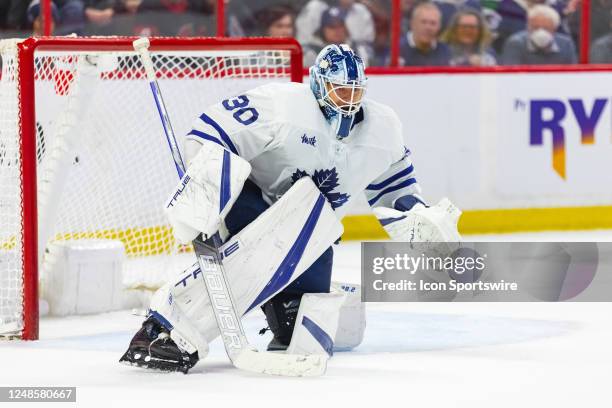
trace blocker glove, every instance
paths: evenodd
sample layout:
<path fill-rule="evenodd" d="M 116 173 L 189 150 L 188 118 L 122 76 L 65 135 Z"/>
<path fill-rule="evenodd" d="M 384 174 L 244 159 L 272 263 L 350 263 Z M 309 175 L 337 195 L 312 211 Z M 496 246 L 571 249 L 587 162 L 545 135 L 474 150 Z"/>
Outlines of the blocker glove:
<path fill-rule="evenodd" d="M 412 196 L 399 198 L 395 204 L 396 209 L 381 207 L 374 208 L 373 212 L 393 241 L 415 242 L 461 242 L 461 237 L 457 228 L 457 223 L 462 212 L 447 198 L 441 199 L 436 205 L 429 207 L 425 206 L 422 201 Z M 407 201 L 410 205 L 404 205 Z"/>

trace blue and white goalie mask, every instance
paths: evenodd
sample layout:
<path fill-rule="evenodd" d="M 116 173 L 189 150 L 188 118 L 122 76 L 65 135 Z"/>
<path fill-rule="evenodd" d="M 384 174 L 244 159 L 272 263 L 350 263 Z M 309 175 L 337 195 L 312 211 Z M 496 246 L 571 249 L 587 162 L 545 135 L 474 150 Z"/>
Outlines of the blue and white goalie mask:
<path fill-rule="evenodd" d="M 366 83 L 365 68 L 363 62 L 348 45 L 344 44 L 339 45 L 331 44 L 321 50 L 309 72 L 311 88 L 328 122 L 334 127 L 338 138 L 343 139 L 349 135 L 366 90 Z"/>

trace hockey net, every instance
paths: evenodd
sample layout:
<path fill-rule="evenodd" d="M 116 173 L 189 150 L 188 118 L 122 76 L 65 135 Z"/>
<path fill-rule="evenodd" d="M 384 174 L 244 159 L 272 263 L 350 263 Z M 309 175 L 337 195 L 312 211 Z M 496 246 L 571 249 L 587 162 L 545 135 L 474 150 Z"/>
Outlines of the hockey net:
<path fill-rule="evenodd" d="M 23 42 L 7 40 L 0 42 L 2 69 L 0 81 L 0 333 L 33 340 L 38 337 L 38 278 L 49 259 L 44 250 L 54 241 L 96 239 L 122 241 L 127 259 L 123 268 L 123 283 L 129 287 L 157 288 L 167 277 L 193 261 L 191 255 L 175 241 L 162 209 L 177 177 L 141 61 L 131 47 L 133 38 L 30 39 Z M 193 122 L 206 106 L 250 88 L 271 81 L 302 81 L 301 48 L 292 40 L 252 39 L 151 39 L 151 55 L 174 129 L 179 138 L 190 130 Z"/>

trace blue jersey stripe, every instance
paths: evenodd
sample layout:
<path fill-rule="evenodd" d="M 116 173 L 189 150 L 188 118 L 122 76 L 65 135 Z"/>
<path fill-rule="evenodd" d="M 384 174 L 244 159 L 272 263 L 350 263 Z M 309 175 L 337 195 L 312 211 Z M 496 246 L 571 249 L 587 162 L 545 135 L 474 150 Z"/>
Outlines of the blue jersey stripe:
<path fill-rule="evenodd" d="M 222 140 L 227 146 L 231 152 L 238 155 L 238 152 L 235 146 L 229 136 L 221 126 L 213 119 L 204 112 L 200 117 L 203 122 L 213 127 L 218 133 Z"/>
<path fill-rule="evenodd" d="M 333 341 L 331 337 L 318 325 L 306 316 L 303 315 L 302 324 L 319 343 L 329 356 L 333 356 Z"/>
<path fill-rule="evenodd" d="M 221 177 L 220 190 L 220 208 L 219 212 L 223 211 L 223 210 L 229 201 L 231 196 L 230 181 L 230 153 L 226 150 L 224 150 L 223 156 Z"/>
<path fill-rule="evenodd" d="M 405 214 L 404 216 L 387 218 L 379 219 L 380 224 L 383 226 L 383 227 L 392 223 L 406 218 Z"/>
<path fill-rule="evenodd" d="M 198 137 L 218 144 L 224 148 L 227 148 L 219 139 L 215 137 L 204 132 L 199 131 L 194 129 L 190 131 L 188 135 L 193 135 Z"/>
<path fill-rule="evenodd" d="M 415 178 L 410 178 L 396 185 L 390 187 L 384 190 L 372 199 L 368 201 L 369 205 L 371 206 L 374 204 L 381 198 L 385 195 L 392 192 L 396 191 L 409 186 L 417 182 Z"/>
<path fill-rule="evenodd" d="M 414 166 L 410 165 L 409 167 L 399 172 L 379 183 L 375 184 L 371 184 L 366 187 L 366 190 L 379 190 L 385 188 L 393 182 L 403 177 L 408 175 L 414 171 Z"/>
<path fill-rule="evenodd" d="M 297 265 L 302 257 L 308 243 L 320 216 L 325 202 L 324 196 L 320 194 L 303 227 L 296 240 L 266 286 L 253 302 L 247 309 L 245 314 L 262 303 L 267 299 L 273 295 L 289 282 L 294 272 Z"/>

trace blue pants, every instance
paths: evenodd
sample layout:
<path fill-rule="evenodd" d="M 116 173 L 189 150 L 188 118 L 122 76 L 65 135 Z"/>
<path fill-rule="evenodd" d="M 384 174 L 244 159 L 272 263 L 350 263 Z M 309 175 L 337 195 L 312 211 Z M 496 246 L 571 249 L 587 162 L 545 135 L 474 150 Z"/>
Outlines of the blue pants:
<path fill-rule="evenodd" d="M 236 234 L 254 220 L 270 206 L 263 200 L 261 191 L 257 185 L 247 178 L 241 193 L 225 219 L 226 226 L 231 236 Z M 283 290 L 284 293 L 294 293 L 298 294 L 309 293 L 329 293 L 333 260 L 333 251 L 331 246 L 299 277 Z"/>

